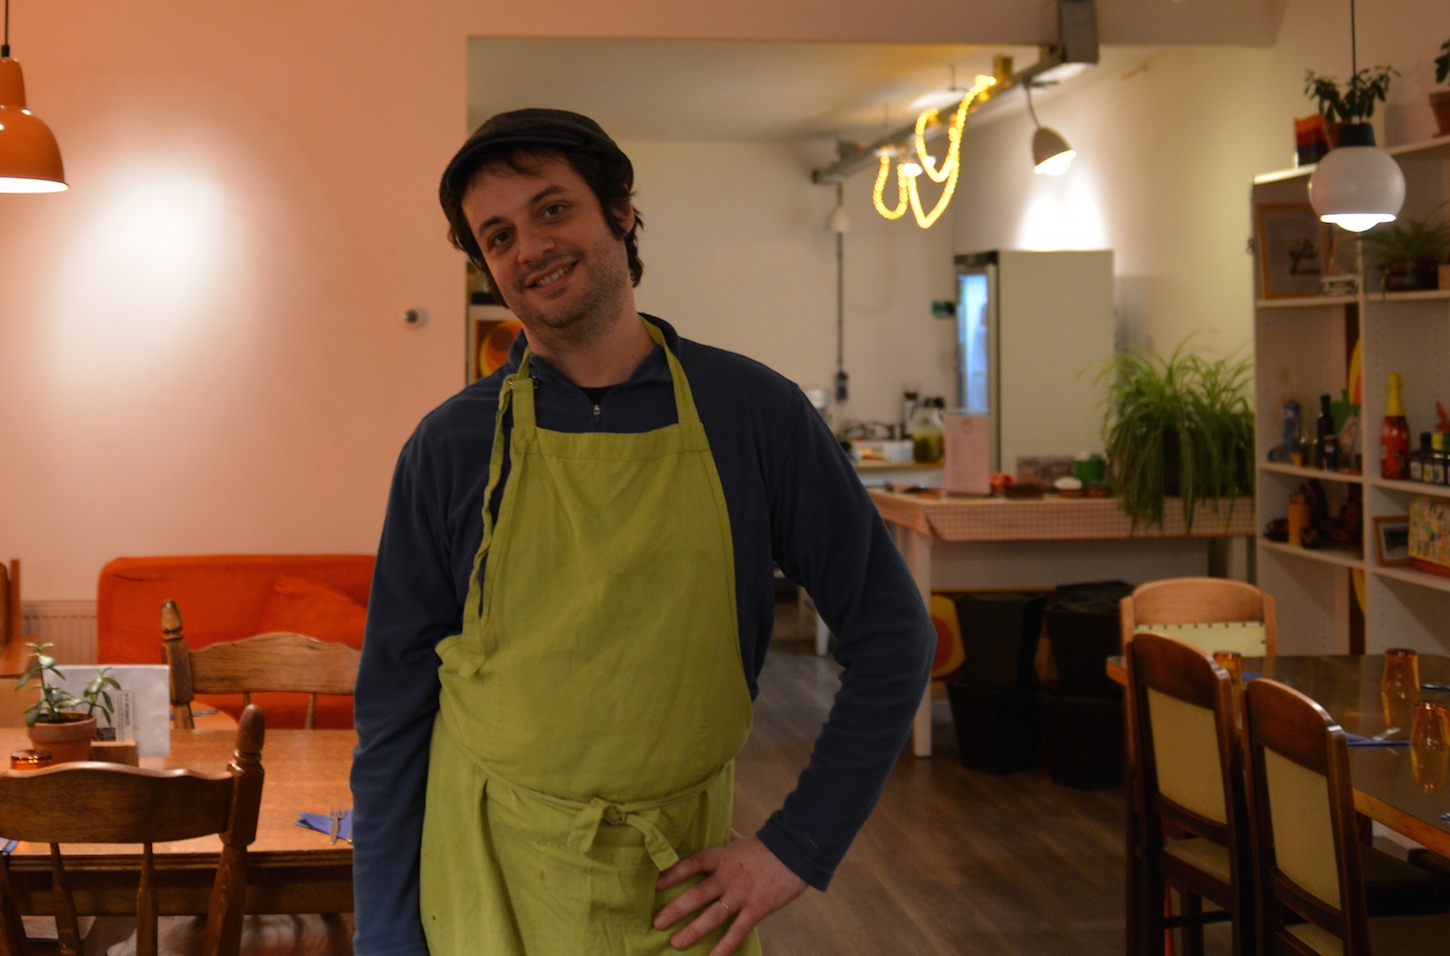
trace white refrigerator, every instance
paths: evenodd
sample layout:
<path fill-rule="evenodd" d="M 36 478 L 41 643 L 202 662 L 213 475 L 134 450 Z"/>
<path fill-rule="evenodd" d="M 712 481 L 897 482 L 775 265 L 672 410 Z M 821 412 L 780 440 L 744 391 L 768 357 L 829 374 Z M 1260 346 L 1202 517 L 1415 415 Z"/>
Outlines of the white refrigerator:
<path fill-rule="evenodd" d="M 1017 458 L 1102 450 L 1103 392 L 1097 377 L 1115 353 L 1113 254 L 1111 250 L 1037 252 L 1000 250 L 955 256 L 957 283 L 957 405 L 969 414 L 989 416 L 991 425 L 992 470 L 1015 473 Z"/>

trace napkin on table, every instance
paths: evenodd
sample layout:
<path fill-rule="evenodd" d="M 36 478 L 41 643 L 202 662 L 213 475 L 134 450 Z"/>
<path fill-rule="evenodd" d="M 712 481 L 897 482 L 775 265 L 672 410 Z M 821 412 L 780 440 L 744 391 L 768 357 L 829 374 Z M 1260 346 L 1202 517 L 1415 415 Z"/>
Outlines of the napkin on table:
<path fill-rule="evenodd" d="M 330 834 L 331 822 L 329 814 L 304 812 L 299 814 L 296 825 L 326 834 Z M 351 842 L 352 830 L 352 810 L 343 811 L 338 830 L 339 839 Z"/>

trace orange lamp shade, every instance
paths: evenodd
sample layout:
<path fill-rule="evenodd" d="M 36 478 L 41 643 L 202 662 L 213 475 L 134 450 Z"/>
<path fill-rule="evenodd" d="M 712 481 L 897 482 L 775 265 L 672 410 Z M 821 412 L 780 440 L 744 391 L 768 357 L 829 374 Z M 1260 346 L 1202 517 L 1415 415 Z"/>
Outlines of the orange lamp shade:
<path fill-rule="evenodd" d="M 25 95 L 23 75 L 18 61 L 4 57 L 0 62 L 0 192 L 23 193 L 57 192 L 67 189 L 60 151 L 56 139 L 48 127 L 25 108 Z"/>

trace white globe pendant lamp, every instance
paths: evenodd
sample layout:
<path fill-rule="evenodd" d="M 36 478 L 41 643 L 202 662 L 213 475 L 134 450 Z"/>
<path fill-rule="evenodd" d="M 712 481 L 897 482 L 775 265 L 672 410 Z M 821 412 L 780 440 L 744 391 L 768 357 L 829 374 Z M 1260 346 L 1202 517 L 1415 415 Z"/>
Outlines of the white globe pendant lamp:
<path fill-rule="evenodd" d="M 1403 205 L 1406 188 L 1403 173 L 1395 159 L 1376 147 L 1373 126 L 1363 121 L 1341 124 L 1336 147 L 1320 160 L 1310 178 L 1308 189 L 1312 206 L 1322 221 L 1334 224 L 1350 232 L 1362 232 L 1378 224 L 1394 221 Z M 1351 84 L 1355 84 L 1358 75 L 1354 15 L 1354 0 L 1350 0 L 1352 56 Z"/>

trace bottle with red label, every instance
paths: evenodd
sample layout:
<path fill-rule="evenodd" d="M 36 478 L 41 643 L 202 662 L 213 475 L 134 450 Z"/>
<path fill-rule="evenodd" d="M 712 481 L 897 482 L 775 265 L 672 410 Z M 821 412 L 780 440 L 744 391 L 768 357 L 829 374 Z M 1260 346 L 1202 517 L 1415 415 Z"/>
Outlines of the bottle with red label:
<path fill-rule="evenodd" d="M 1409 472 L 1408 463 L 1410 448 L 1410 431 L 1404 411 L 1402 392 L 1402 377 L 1397 373 L 1391 373 L 1388 380 L 1389 393 L 1381 435 L 1381 476 L 1386 479 L 1407 480 Z"/>

